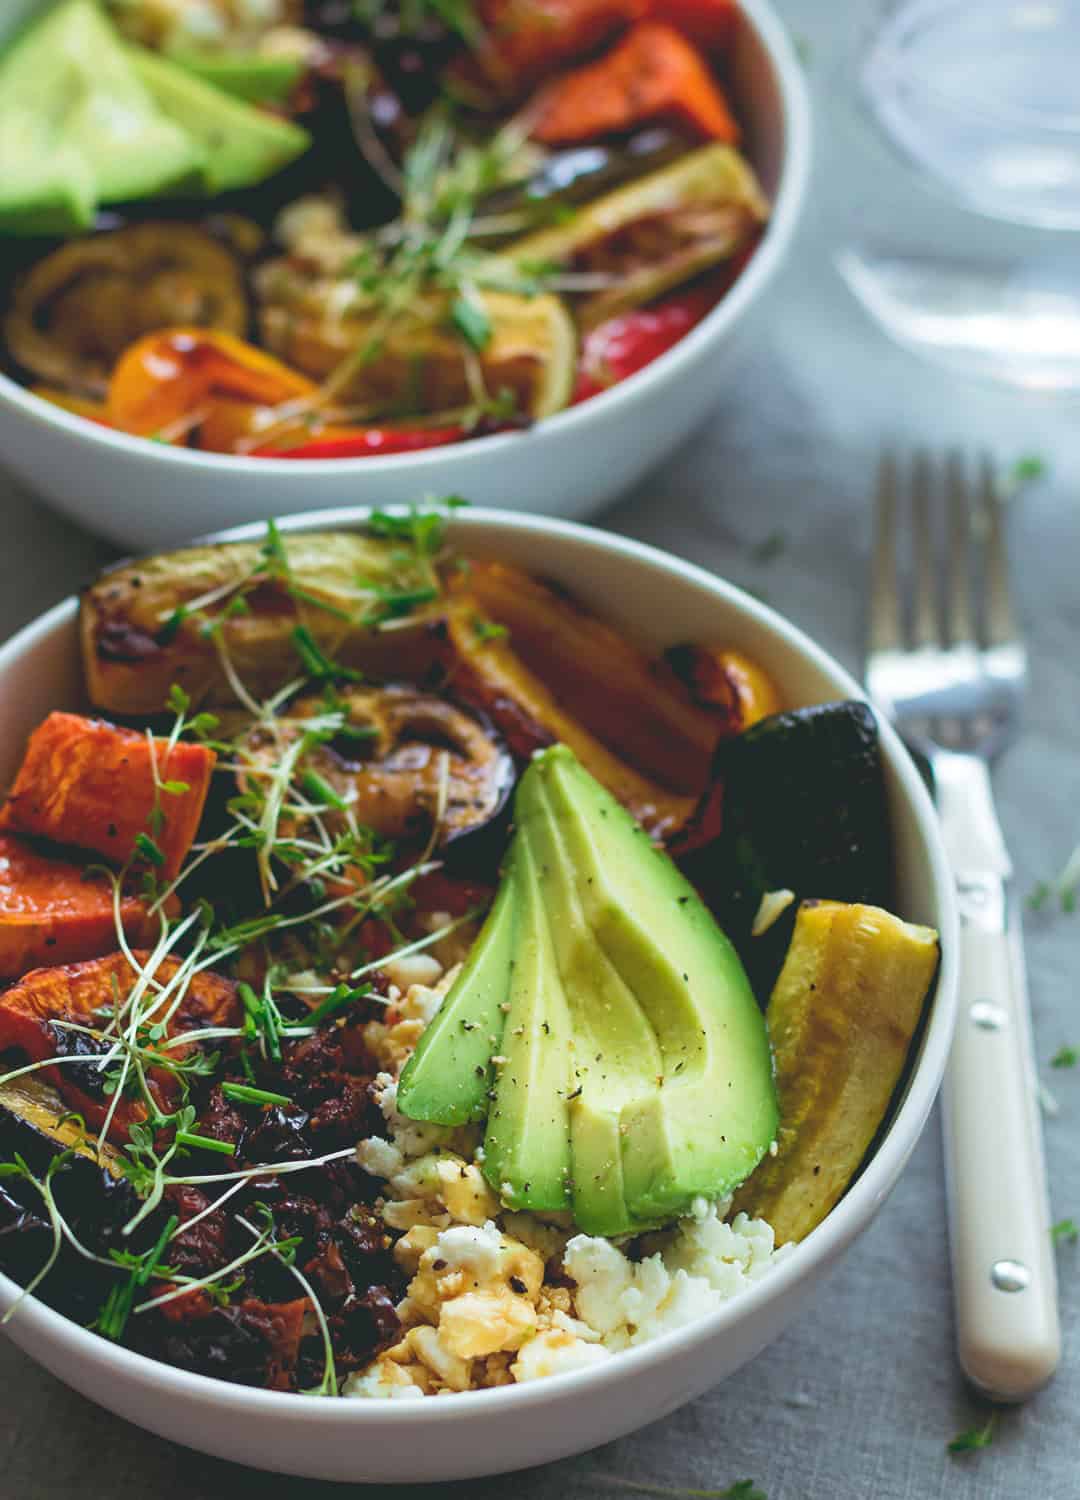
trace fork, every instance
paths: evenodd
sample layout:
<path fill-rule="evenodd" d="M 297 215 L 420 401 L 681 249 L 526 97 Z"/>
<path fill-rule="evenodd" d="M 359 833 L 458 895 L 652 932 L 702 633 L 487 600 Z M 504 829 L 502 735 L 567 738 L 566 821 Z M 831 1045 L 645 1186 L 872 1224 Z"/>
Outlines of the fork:
<path fill-rule="evenodd" d="M 935 466 L 924 451 L 903 462 L 887 451 L 880 462 L 865 681 L 871 697 L 931 766 L 944 839 L 955 877 L 960 918 L 960 1009 L 942 1095 L 950 1241 L 959 1360 L 970 1381 L 997 1400 L 1023 1400 L 1049 1381 L 1061 1356 L 1057 1293 L 1030 1017 L 1019 927 L 1008 895 L 1012 866 L 994 808 L 989 767 L 1018 733 L 1027 673 L 1026 656 L 1011 609 L 1001 503 L 989 457 L 971 463 L 955 452 Z M 907 532 L 911 566 L 905 569 L 898 538 Z"/>

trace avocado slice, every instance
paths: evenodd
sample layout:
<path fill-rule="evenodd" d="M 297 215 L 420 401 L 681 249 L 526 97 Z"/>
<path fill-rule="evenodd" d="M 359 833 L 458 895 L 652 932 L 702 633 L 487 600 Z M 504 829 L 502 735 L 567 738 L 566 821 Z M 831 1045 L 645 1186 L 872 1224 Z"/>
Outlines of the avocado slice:
<path fill-rule="evenodd" d="M 571 1091 L 569 1096 L 574 1220 L 584 1232 L 608 1236 L 634 1232 L 646 1227 L 627 1211 L 623 1176 L 621 1110 L 654 1090 L 663 1065 L 658 1040 L 635 996 L 597 942 L 586 921 L 573 866 L 540 776 L 525 776 L 515 808 L 520 834 L 534 856 L 554 943 L 557 964 L 569 1007 L 571 1035 Z"/>
<path fill-rule="evenodd" d="M 533 854 L 527 842 L 518 838 L 511 854 L 515 912 L 510 1000 L 484 1142 L 483 1174 L 505 1204 L 515 1209 L 562 1210 L 571 1207 L 571 1156 L 568 1094 L 572 1091 L 570 1058 L 571 1024 Z"/>
<path fill-rule="evenodd" d="M 285 102 L 306 69 L 305 63 L 295 58 L 265 55 L 253 52 L 226 51 L 204 52 L 169 50 L 169 58 L 187 71 L 208 84 L 235 98 L 254 104 L 265 103 L 280 104 Z"/>
<path fill-rule="evenodd" d="M 775 1137 L 778 1113 L 766 1027 L 737 954 L 690 884 L 619 803 L 582 768 L 568 748 L 557 744 L 535 758 L 528 772 L 541 778 L 575 873 L 585 917 L 599 945 L 635 995 L 659 1041 L 663 1067 L 655 1087 L 622 1106 L 623 1178 L 627 1211 L 640 1220 L 666 1219 L 686 1212 L 695 1196 L 714 1198 L 730 1193 L 755 1167 Z"/>
<path fill-rule="evenodd" d="M 458 977 L 422 1036 L 398 1080 L 397 1107 L 411 1119 L 454 1125 L 483 1120 L 488 1115 L 488 1096 L 493 1073 L 491 1058 L 502 1038 L 510 989 L 514 927 L 514 882 L 504 877 L 494 903 Z"/>
<path fill-rule="evenodd" d="M 158 109 L 199 143 L 205 155 L 204 179 L 206 189 L 211 195 L 258 184 L 308 149 L 311 137 L 301 127 L 253 107 L 192 75 L 182 66 L 142 48 L 130 46 L 126 50 L 133 69 L 157 105 Z"/>
<path fill-rule="evenodd" d="M 93 0 L 66 0 L 22 32 L 0 61 L 0 228 L 12 233 L 77 232 L 92 224 L 96 203 L 141 199 L 197 179 L 206 160 L 203 145 L 163 115 L 131 66 L 125 48 Z"/>

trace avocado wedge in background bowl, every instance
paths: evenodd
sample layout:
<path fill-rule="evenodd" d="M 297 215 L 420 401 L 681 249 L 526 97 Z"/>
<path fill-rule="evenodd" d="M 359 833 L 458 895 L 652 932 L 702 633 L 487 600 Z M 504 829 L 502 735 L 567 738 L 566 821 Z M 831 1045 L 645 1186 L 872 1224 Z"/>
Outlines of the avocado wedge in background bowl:
<path fill-rule="evenodd" d="M 15 235 L 72 235 L 92 228 L 99 206 L 176 195 L 196 197 L 257 183 L 307 149 L 308 135 L 298 126 L 263 113 L 189 73 L 182 65 L 125 43 L 94 0 L 65 0 L 29 22 L 0 57 L 0 233 Z"/>

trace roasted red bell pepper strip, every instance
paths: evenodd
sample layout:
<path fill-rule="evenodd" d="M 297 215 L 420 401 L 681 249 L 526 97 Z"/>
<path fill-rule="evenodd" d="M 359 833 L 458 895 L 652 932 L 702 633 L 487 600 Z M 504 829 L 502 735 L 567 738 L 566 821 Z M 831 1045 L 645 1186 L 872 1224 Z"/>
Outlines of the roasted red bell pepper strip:
<path fill-rule="evenodd" d="M 598 394 L 640 370 L 671 348 L 705 317 L 721 293 L 713 283 L 678 293 L 653 305 L 616 316 L 589 332 L 584 340 L 573 401 L 580 402 Z"/>
<path fill-rule="evenodd" d="M 340 459 L 419 451 L 458 442 L 468 435 L 464 426 L 409 429 L 375 428 L 329 431 L 297 445 L 281 448 L 268 445 L 254 450 L 253 456 L 286 459 Z"/>
<path fill-rule="evenodd" d="M 673 347 L 712 310 L 737 278 L 754 252 L 752 244 L 737 255 L 719 272 L 648 306 L 612 318 L 590 331 L 584 339 L 572 404 L 587 400 L 634 374 Z"/>

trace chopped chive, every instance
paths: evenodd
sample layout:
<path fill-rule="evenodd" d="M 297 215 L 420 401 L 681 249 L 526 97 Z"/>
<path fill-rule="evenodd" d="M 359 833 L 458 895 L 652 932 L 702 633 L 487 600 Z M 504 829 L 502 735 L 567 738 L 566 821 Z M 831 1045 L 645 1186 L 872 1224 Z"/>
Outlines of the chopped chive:
<path fill-rule="evenodd" d="M 1080 1237 L 1080 1227 L 1073 1218 L 1067 1218 L 1059 1221 L 1052 1226 L 1050 1231 L 1053 1244 L 1066 1243 L 1075 1243 Z"/>
<path fill-rule="evenodd" d="M 993 1440 L 997 1417 L 996 1411 L 992 1411 L 983 1427 L 972 1428 L 960 1433 L 947 1444 L 947 1451 L 952 1454 L 960 1454 L 979 1450 L 990 1446 Z"/>
<path fill-rule="evenodd" d="M 364 986 L 358 989 L 353 989 L 343 984 L 337 987 L 334 992 L 319 1004 L 304 1021 L 305 1026 L 313 1025 L 317 1026 L 341 1013 L 357 1001 L 371 993 L 370 986 Z"/>
<path fill-rule="evenodd" d="M 450 308 L 450 319 L 455 329 L 474 351 L 482 352 L 491 340 L 492 332 L 491 320 L 482 304 L 468 297 L 461 296 L 456 299 Z"/>
<path fill-rule="evenodd" d="M 159 845 L 148 834 L 140 833 L 135 836 L 135 847 L 147 860 L 159 868 L 165 864 L 165 856 Z"/>
<path fill-rule="evenodd" d="M 1051 1066 L 1055 1068 L 1074 1068 L 1080 1060 L 1080 1052 L 1074 1047 L 1067 1045 L 1062 1045 L 1051 1059 Z"/>
<path fill-rule="evenodd" d="M 312 770 L 306 770 L 300 778 L 302 788 L 312 800 L 332 807 L 342 811 L 346 810 L 347 804 L 331 785 L 322 777 Z"/>
<path fill-rule="evenodd" d="M 478 616 L 474 616 L 471 621 L 471 625 L 474 635 L 478 642 L 482 643 L 506 637 L 509 633 L 505 625 L 492 622 Z"/>
<path fill-rule="evenodd" d="M 259 1088 L 225 1081 L 220 1087 L 225 1097 L 240 1102 L 277 1105 L 287 1105 L 293 1103 L 288 1096 Z"/>
<path fill-rule="evenodd" d="M 361 674 L 334 661 L 325 655 L 306 626 L 298 624 L 292 632 L 292 643 L 308 676 L 316 679 L 337 678 L 354 681 L 362 681 Z"/>
<path fill-rule="evenodd" d="M 178 1130 L 175 1135 L 176 1145 L 201 1148 L 221 1154 L 234 1155 L 236 1149 L 235 1144 L 183 1130 Z"/>
<path fill-rule="evenodd" d="M 188 614 L 186 607 L 182 605 L 176 608 L 166 620 L 157 633 L 156 642 L 159 646 L 166 646 L 174 640 Z"/>

